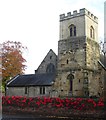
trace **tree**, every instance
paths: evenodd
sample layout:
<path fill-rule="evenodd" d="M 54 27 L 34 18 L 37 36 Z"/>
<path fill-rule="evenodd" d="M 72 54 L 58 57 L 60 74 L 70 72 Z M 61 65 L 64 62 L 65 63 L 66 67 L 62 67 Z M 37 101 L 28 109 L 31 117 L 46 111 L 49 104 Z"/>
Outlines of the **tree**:
<path fill-rule="evenodd" d="M 23 64 L 27 61 L 23 58 L 22 54 L 23 52 L 23 50 L 27 49 L 26 47 L 22 46 L 22 44 L 20 42 L 8 41 L 7 42 L 3 42 L 2 45 L 2 82 L 4 85 L 7 81 L 8 80 L 13 77 L 14 77 L 18 74 L 23 74 L 25 70 L 26 66 L 26 65 Z"/>

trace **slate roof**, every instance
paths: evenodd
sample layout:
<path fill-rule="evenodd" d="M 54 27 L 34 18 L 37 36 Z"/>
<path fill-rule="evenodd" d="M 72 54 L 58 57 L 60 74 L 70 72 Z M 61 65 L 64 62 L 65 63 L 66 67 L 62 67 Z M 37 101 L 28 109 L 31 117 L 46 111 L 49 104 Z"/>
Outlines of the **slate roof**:
<path fill-rule="evenodd" d="M 51 86 L 52 85 L 55 78 L 55 74 L 50 74 L 45 73 L 41 74 L 35 74 L 23 75 L 19 75 L 12 79 L 11 80 L 11 81 L 7 83 L 7 87 L 13 87 L 17 86 L 15 87 L 29 86 Z"/>

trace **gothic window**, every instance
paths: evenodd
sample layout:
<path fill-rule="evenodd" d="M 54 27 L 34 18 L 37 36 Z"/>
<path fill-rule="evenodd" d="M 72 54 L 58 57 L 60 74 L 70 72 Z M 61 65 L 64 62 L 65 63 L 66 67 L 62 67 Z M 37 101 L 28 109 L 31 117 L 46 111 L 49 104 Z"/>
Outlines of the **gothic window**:
<path fill-rule="evenodd" d="M 45 87 L 40 87 L 40 94 L 45 94 Z"/>
<path fill-rule="evenodd" d="M 76 36 L 76 26 L 72 24 L 69 26 L 70 33 L 70 37 L 75 36 Z"/>
<path fill-rule="evenodd" d="M 76 26 L 74 26 L 74 36 L 76 36 Z"/>
<path fill-rule="evenodd" d="M 67 79 L 68 79 L 71 80 L 69 79 L 73 80 L 74 79 L 74 75 L 73 74 L 69 74 L 67 77 Z"/>
<path fill-rule="evenodd" d="M 72 36 L 72 26 L 70 29 L 70 36 Z"/>
<path fill-rule="evenodd" d="M 94 39 L 95 37 L 95 32 L 93 26 L 91 26 L 90 29 L 90 37 Z"/>
<path fill-rule="evenodd" d="M 70 82 L 70 92 L 72 92 L 73 87 L 73 83 L 74 75 L 73 74 L 69 74 L 67 77 L 67 78 Z"/>
<path fill-rule="evenodd" d="M 51 63 L 47 65 L 46 72 L 49 73 L 54 73 L 55 71 L 55 66 Z"/>

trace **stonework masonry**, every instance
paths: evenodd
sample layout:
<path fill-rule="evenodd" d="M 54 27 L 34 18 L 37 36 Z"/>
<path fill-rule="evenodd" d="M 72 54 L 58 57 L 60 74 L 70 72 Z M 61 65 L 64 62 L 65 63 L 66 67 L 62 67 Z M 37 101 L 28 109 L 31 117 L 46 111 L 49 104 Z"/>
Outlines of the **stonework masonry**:
<path fill-rule="evenodd" d="M 84 8 L 79 10 L 79 12 L 75 11 L 74 10 L 72 15 L 71 12 L 68 12 L 67 15 L 63 14 L 60 15 L 60 35 L 58 43 L 58 55 L 57 72 L 57 76 L 53 87 L 53 91 L 55 91 L 55 95 L 60 96 L 96 96 L 98 97 L 103 95 L 103 72 L 103 68 L 100 68 L 100 66 L 98 62 L 100 59 L 100 51 L 98 37 L 98 18 L 95 16 L 90 12 Z"/>
<path fill-rule="evenodd" d="M 72 15 L 71 12 L 68 12 L 67 15 L 63 14 L 60 14 L 60 21 L 61 21 L 72 18 L 79 16 L 85 15 L 89 17 L 91 19 L 96 22 L 98 22 L 98 18 L 95 16 L 89 11 L 84 8 L 80 9 L 78 13 L 77 10 L 74 10 Z"/>
<path fill-rule="evenodd" d="M 46 73 L 47 71 L 47 67 L 53 67 L 52 66 L 53 64 L 54 68 L 54 72 L 57 68 L 57 56 L 50 48 L 50 50 L 44 59 L 41 63 L 36 71 L 36 73 Z M 51 69 L 52 69 L 53 68 L 51 68 Z"/>
<path fill-rule="evenodd" d="M 40 94 L 40 90 L 38 85 L 37 87 L 32 86 L 28 87 L 28 92 L 29 93 L 25 94 L 25 87 L 23 86 L 24 87 L 20 86 L 22 87 L 8 87 L 6 94 L 6 95 L 13 96 L 17 95 L 18 96 L 26 96 L 31 97 L 35 96 L 33 97 L 42 96 L 42 94 Z M 51 91 L 51 87 L 49 86 L 47 86 L 45 92 L 44 96 L 50 96 L 49 90 L 50 91 Z"/>

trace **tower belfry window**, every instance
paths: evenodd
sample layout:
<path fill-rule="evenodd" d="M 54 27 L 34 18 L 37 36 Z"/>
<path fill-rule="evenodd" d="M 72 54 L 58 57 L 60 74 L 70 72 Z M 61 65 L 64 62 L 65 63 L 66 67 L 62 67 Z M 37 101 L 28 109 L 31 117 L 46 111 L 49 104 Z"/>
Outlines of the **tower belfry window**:
<path fill-rule="evenodd" d="M 76 26 L 74 26 L 74 36 L 76 36 Z"/>
<path fill-rule="evenodd" d="M 70 36 L 72 36 L 72 26 L 70 29 Z"/>
<path fill-rule="evenodd" d="M 94 39 L 95 37 L 95 32 L 93 26 L 91 26 L 90 29 L 90 37 Z"/>
<path fill-rule="evenodd" d="M 72 24 L 69 26 L 70 33 L 70 37 L 75 36 L 76 36 L 76 26 Z"/>

